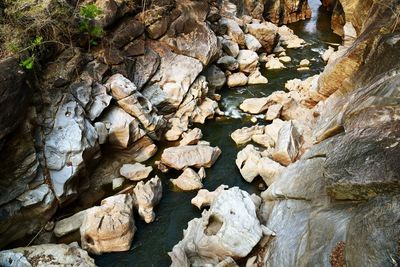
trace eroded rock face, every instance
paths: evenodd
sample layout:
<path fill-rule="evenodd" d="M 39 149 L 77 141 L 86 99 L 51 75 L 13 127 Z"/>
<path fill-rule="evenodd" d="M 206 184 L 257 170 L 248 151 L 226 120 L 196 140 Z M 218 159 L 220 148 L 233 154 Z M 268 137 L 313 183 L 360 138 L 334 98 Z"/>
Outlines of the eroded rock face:
<path fill-rule="evenodd" d="M 135 186 L 133 194 L 134 205 L 138 210 L 139 215 L 144 219 L 146 223 L 152 223 L 155 219 L 155 214 L 153 210 L 154 206 L 158 204 L 161 199 L 162 195 L 162 186 L 160 178 L 156 176 L 145 183 L 141 181 Z"/>
<path fill-rule="evenodd" d="M 45 244 L 36 246 L 15 248 L 10 250 L 0 251 L 0 264 L 3 266 L 83 266 L 94 267 L 96 266 L 93 259 L 89 256 L 87 252 L 81 249 L 77 243 L 72 243 L 68 245 L 64 244 Z"/>
<path fill-rule="evenodd" d="M 267 0 L 264 5 L 264 13 L 267 19 L 272 22 L 276 24 L 286 24 L 295 22 L 300 20 L 304 20 L 308 18 L 311 18 L 312 12 L 309 6 L 307 1 L 282 0 L 277 1 Z"/>
<path fill-rule="evenodd" d="M 209 168 L 213 165 L 218 158 L 221 153 L 221 151 L 218 147 L 214 147 L 202 145 L 191 145 L 193 146 L 188 146 L 172 147 L 165 149 L 161 157 L 161 163 L 169 167 L 177 170 L 181 170 L 187 167 L 191 167 L 200 168 L 202 167 Z"/>
<path fill-rule="evenodd" d="M 128 194 L 122 194 L 103 199 L 100 206 L 91 208 L 85 211 L 85 215 L 80 230 L 82 248 L 94 254 L 101 254 L 105 252 L 112 252 L 125 251 L 129 250 L 136 230 L 133 214 L 133 198 Z"/>
<path fill-rule="evenodd" d="M 188 227 L 185 231 L 183 240 L 178 243 L 169 254 L 172 260 L 172 266 L 182 266 L 181 263 L 185 262 L 195 266 L 203 266 L 209 264 L 216 264 L 230 257 L 237 259 L 247 256 L 255 245 L 258 243 L 262 236 L 262 229 L 256 215 L 256 207 L 249 194 L 236 187 L 223 191 L 217 195 L 211 205 L 210 210 L 202 212 L 202 218 L 194 219 L 188 223 Z"/>

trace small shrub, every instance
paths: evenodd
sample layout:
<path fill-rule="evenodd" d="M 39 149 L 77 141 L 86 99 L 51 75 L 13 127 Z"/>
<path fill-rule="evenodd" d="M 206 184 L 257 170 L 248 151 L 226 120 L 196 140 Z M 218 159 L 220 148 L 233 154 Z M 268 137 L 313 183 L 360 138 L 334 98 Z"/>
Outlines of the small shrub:
<path fill-rule="evenodd" d="M 37 55 L 37 51 L 42 44 L 43 42 L 43 38 L 40 36 L 36 36 L 38 37 L 35 37 L 30 46 L 22 50 L 28 50 L 30 55 L 30 56 L 20 62 L 20 66 L 28 70 L 29 70 L 33 69 Z"/>
<path fill-rule="evenodd" d="M 96 40 L 102 37 L 104 33 L 103 29 L 100 27 L 96 25 L 96 21 L 95 21 L 98 16 L 102 14 L 102 10 L 99 8 L 94 4 L 87 4 L 89 5 L 82 6 L 80 9 L 80 16 L 81 20 L 79 24 L 79 30 L 83 33 L 89 36 L 89 46 L 88 50 L 90 51 L 90 46 L 93 45 L 97 45 L 97 41 Z"/>

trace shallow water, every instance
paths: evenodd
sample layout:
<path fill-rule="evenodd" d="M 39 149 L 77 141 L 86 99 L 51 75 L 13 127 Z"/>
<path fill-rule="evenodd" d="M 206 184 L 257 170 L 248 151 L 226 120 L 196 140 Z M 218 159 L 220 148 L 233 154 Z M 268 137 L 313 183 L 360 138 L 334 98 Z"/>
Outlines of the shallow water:
<path fill-rule="evenodd" d="M 235 164 L 236 154 L 241 148 L 236 146 L 230 137 L 231 132 L 242 127 L 252 125 L 248 117 L 244 116 L 238 109 L 239 104 L 246 98 L 267 96 L 277 90 L 284 90 L 284 85 L 287 80 L 298 78 L 303 79 L 319 73 L 323 70 L 324 64 L 320 56 L 322 51 L 328 47 L 328 43 L 340 43 L 340 38 L 331 32 L 329 15 L 320 6 L 320 0 L 310 0 L 310 5 L 313 11 L 313 16 L 311 20 L 294 23 L 290 25 L 297 35 L 305 40 L 309 44 L 301 49 L 289 49 L 285 52 L 292 58 L 292 62 L 286 65 L 288 69 L 272 71 L 261 69 L 262 73 L 269 79 L 268 85 L 262 85 L 231 89 L 226 88 L 219 92 L 222 96 L 222 100 L 220 104 L 221 110 L 229 112 L 229 117 L 220 118 L 213 120 L 207 121 L 205 125 L 195 125 L 203 131 L 203 140 L 207 140 L 214 146 L 220 146 L 222 154 L 214 166 L 207 170 L 207 176 L 204 181 L 204 188 L 213 190 L 223 183 L 229 186 L 237 186 L 251 193 L 255 192 L 259 193 L 258 186 L 262 179 L 257 179 L 250 185 L 242 179 Z M 137 230 L 131 250 L 126 252 L 105 254 L 95 257 L 96 265 L 101 266 L 138 266 L 142 267 L 153 266 L 170 266 L 170 260 L 167 252 L 171 251 L 173 246 L 183 238 L 183 231 L 191 219 L 201 216 L 201 212 L 191 205 L 190 200 L 195 196 L 197 192 L 174 192 L 170 186 L 169 179 L 178 177 L 178 173 L 170 173 L 168 174 L 158 174 L 163 181 L 163 198 L 155 210 L 157 220 L 151 224 L 146 224 L 136 216 L 136 222 Z M 300 72 L 296 71 L 296 65 L 304 58 L 309 59 L 311 63 L 310 71 Z M 158 154 L 152 161 L 160 157 L 161 148 Z M 259 124 L 266 124 L 260 119 Z"/>

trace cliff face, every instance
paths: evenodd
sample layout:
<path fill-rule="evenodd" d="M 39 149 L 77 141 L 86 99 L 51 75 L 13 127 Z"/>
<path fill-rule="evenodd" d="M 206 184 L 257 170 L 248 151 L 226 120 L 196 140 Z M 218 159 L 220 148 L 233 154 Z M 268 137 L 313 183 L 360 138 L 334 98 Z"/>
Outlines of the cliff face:
<path fill-rule="evenodd" d="M 281 0 L 277 1 L 273 0 L 266 0 L 264 4 L 264 16 L 269 20 L 277 24 L 285 24 L 294 22 L 306 19 L 311 17 L 312 13 L 307 1 L 302 0 L 298 1 L 288 0 Z"/>
<path fill-rule="evenodd" d="M 353 44 L 344 50 L 341 56 L 329 64 L 320 77 L 318 89 L 327 99 L 319 104 L 320 116 L 314 127 L 314 139 L 318 142 L 297 162 L 287 168 L 277 180 L 263 193 L 265 222 L 267 227 L 276 231 L 276 235 L 264 256 L 265 266 L 313 266 L 317 265 L 350 266 L 389 266 L 400 261 L 398 251 L 399 231 L 400 170 L 396 161 L 400 154 L 399 141 L 400 135 L 399 112 L 400 65 L 398 60 L 400 44 L 400 30 L 397 20 L 399 5 L 394 1 L 385 4 L 375 3 L 367 8 L 365 1 L 340 1 L 347 21 L 352 21 L 360 34 Z M 367 17 L 354 16 L 355 13 L 371 15 Z"/>

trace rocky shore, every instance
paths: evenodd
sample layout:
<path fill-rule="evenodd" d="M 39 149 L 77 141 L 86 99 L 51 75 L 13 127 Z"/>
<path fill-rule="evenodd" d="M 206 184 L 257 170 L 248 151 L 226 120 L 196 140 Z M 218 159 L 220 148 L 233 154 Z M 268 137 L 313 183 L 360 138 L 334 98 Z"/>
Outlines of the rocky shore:
<path fill-rule="evenodd" d="M 321 1 L 332 13 L 332 29 L 343 38 L 339 47 L 329 47 L 321 56 L 327 65 L 322 73 L 303 79 L 288 80 L 284 87 L 265 97 L 248 98 L 239 105 L 239 110 L 253 119 L 253 125 L 232 131 L 230 138 L 241 148 L 234 162 L 244 180 L 250 184 L 259 176 L 267 188 L 260 195 L 248 193 L 240 188 L 221 185 L 214 191 L 202 189 L 207 169 L 213 166 L 224 151 L 204 140 L 202 131 L 195 126 L 216 118 L 223 119 L 228 115 L 220 110 L 221 90 L 236 90 L 240 87 L 268 83 L 260 68 L 281 71 L 293 60 L 286 52 L 295 49 L 303 49 L 308 44 L 284 24 L 311 18 L 311 9 L 306 1 L 194 1 L 182 0 L 150 1 L 143 6 L 136 1 L 90 0 L 103 10 L 96 23 L 106 29 L 101 45 L 95 46 L 88 52 L 76 45 L 64 47 L 34 75 L 19 65 L 17 55 L 0 60 L 0 88 L 3 111 L 0 116 L 0 147 L 1 151 L 0 240 L 0 266 L 96 266 L 90 255 L 131 250 L 135 242 L 136 222 L 154 223 L 157 219 L 155 208 L 162 200 L 165 183 L 179 191 L 198 191 L 191 204 L 203 210 L 201 216 L 190 221 L 181 241 L 169 253 L 173 266 L 387 266 L 400 263 L 398 247 L 399 237 L 400 170 L 397 161 L 400 155 L 399 99 L 400 77 L 399 47 L 400 26 L 397 22 L 400 6 L 395 0 L 385 3 L 366 1 Z M 295 68 L 299 74 L 309 71 L 313 59 L 301 58 Z M 170 181 L 161 181 L 160 173 L 170 174 Z M 12 248 L 29 239 L 28 247 Z"/>

